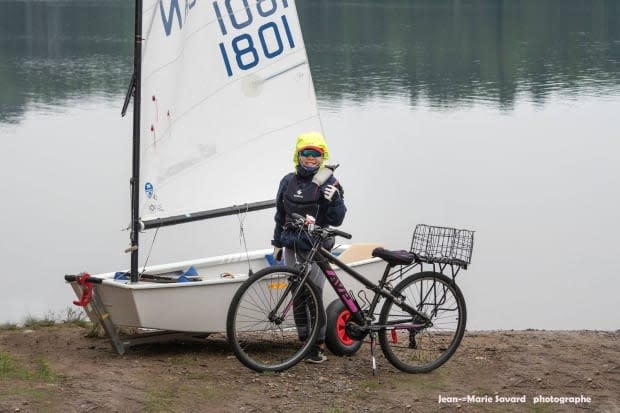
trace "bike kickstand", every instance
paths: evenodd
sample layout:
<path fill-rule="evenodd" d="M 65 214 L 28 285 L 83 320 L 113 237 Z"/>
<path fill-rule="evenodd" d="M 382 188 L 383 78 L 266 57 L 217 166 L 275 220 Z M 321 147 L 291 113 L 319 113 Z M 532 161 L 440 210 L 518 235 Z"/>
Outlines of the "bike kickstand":
<path fill-rule="evenodd" d="M 373 376 L 377 376 L 377 366 L 375 354 L 376 338 L 376 333 L 371 331 L 370 336 L 370 346 L 371 352 L 372 366 Z"/>

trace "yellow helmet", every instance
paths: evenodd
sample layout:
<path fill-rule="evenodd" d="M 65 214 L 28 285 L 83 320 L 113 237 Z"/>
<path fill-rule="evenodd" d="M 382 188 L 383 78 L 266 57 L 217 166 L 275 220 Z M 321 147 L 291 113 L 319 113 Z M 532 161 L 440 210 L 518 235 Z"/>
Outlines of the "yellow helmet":
<path fill-rule="evenodd" d="M 308 148 L 316 149 L 322 152 L 323 154 L 321 165 L 329 159 L 329 152 L 324 136 L 319 132 L 314 131 L 300 134 L 297 138 L 297 142 L 295 148 L 293 159 L 296 168 L 299 164 L 298 154 L 302 150 Z"/>

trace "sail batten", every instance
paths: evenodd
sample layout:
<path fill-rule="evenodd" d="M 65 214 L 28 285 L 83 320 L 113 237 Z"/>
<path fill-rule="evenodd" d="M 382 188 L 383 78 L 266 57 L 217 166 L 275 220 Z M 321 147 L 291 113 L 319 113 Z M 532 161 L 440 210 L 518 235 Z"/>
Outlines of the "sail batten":
<path fill-rule="evenodd" d="M 212 99 L 216 99 L 218 92 L 230 86 L 234 82 L 244 81 L 252 86 L 245 86 L 244 89 L 246 94 L 248 94 L 247 89 L 253 87 L 258 87 L 268 81 L 286 73 L 308 64 L 307 60 L 305 58 L 303 61 L 295 63 L 291 66 L 269 75 L 261 79 L 255 75 L 251 76 L 250 75 L 244 76 L 234 80 L 218 89 L 203 97 L 200 101 L 196 102 L 190 106 L 183 112 L 176 115 L 175 119 L 171 119 L 169 124 L 163 124 L 162 136 L 157 139 L 158 143 L 170 134 L 170 130 L 176 122 L 180 120 L 187 114 L 195 110 L 199 110 L 202 103 Z M 156 143 L 147 143 L 146 148 L 156 145 Z M 318 113 L 312 115 L 318 117 Z"/>
<path fill-rule="evenodd" d="M 294 1 L 288 0 L 191 2 L 182 7 L 179 0 L 145 0 L 143 18 L 148 25 L 142 57 L 141 129 L 140 218 L 145 223 L 179 222 L 181 217 L 211 216 L 193 211 L 220 211 L 223 205 L 263 205 L 263 200 L 273 198 L 280 178 L 290 167 L 290 149 L 296 135 L 311 130 L 321 130 L 313 83 Z"/>

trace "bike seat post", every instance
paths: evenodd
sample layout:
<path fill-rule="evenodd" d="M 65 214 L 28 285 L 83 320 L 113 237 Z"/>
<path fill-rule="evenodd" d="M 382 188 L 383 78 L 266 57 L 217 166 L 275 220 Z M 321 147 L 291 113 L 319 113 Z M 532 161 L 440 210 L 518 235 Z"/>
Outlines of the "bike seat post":
<path fill-rule="evenodd" d="M 379 282 L 379 286 L 382 288 L 383 288 L 386 282 L 391 270 L 393 266 L 388 262 L 387 261 L 386 266 L 384 272 Z"/>

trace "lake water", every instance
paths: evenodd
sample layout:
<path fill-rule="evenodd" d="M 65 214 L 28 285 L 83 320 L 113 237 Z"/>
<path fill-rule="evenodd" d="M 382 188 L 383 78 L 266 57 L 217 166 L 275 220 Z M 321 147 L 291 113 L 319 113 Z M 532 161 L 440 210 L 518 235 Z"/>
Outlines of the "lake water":
<path fill-rule="evenodd" d="M 408 248 L 414 225 L 424 223 L 476 230 L 472 266 L 457 278 L 467 300 L 469 329 L 620 329 L 620 281 L 616 262 L 620 256 L 620 131 L 620 3 L 614 0 L 467 0 L 319 1 L 303 0 L 298 6 L 326 135 L 345 190 L 349 212 L 343 227 L 359 242 L 379 241 L 391 248 Z M 2 280 L 0 291 L 0 322 L 19 322 L 29 315 L 61 314 L 75 297 L 63 280 L 64 273 L 113 271 L 129 267 L 129 257 L 122 252 L 128 246 L 129 196 L 131 121 L 119 115 L 131 74 L 133 12 L 127 1 L 19 1 L 0 2 L 0 212 Z M 236 216 L 159 230 L 148 263 L 153 264 L 241 251 L 239 220 Z M 271 236 L 273 210 L 247 215 L 243 221 L 248 249 L 268 248 Z M 265 155 L 264 162 L 274 168 L 275 181 L 290 167 Z M 149 232 L 142 236 L 143 263 L 154 234 Z"/>

